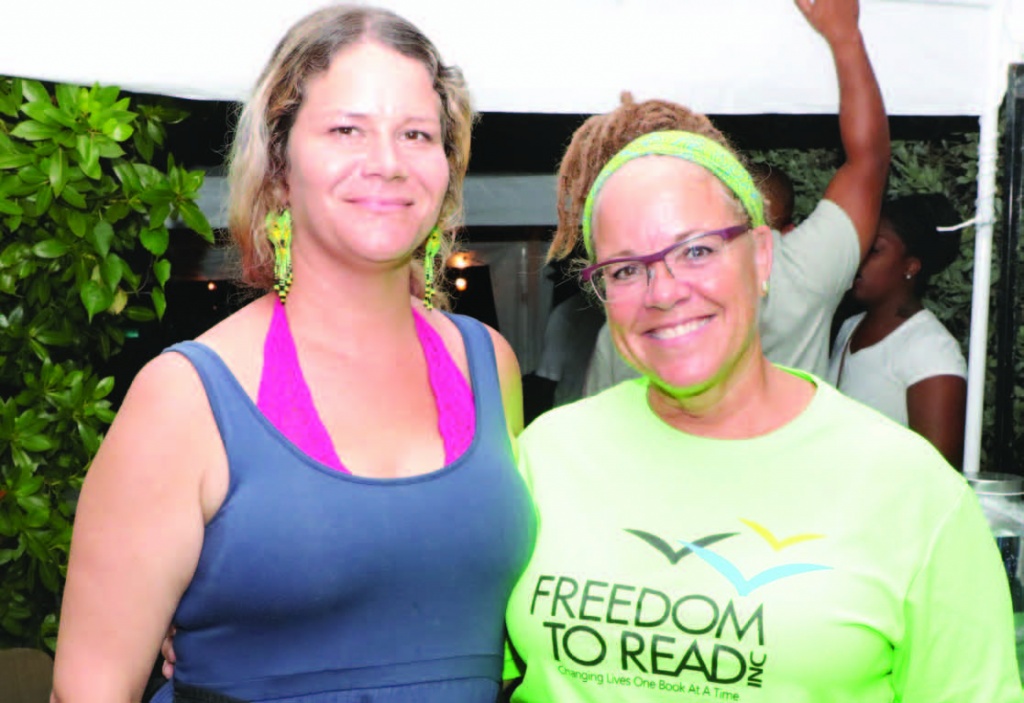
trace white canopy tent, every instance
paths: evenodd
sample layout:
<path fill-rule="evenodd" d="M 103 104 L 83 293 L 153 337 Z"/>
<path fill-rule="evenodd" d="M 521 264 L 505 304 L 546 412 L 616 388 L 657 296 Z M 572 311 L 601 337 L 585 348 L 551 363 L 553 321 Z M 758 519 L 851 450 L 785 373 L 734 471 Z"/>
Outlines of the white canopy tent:
<path fill-rule="evenodd" d="M 377 0 L 417 23 L 438 44 L 446 60 L 463 67 L 479 111 L 588 114 L 613 108 L 622 89 L 630 89 L 637 98 L 670 98 L 710 114 L 833 113 L 837 111 L 837 89 L 829 51 L 789 0 L 527 0 L 511 3 L 487 0 Z M 134 0 L 43 0 L 35 2 L 6 1 L 3 16 L 7 36 L 0 46 L 0 74 L 64 82 L 114 84 L 128 90 L 210 100 L 244 100 L 277 39 L 292 22 L 325 1 L 179 0 L 174 4 L 147 5 Z M 1020 38 L 1024 36 L 1024 0 L 861 0 L 861 24 L 890 115 L 977 115 L 981 130 L 973 310 L 970 348 L 966 471 L 978 471 L 986 350 L 998 107 L 1005 91 L 1007 64 L 1021 59 Z M 477 186 L 481 191 L 498 186 L 492 183 Z M 466 201 L 473 209 L 472 189 Z"/>

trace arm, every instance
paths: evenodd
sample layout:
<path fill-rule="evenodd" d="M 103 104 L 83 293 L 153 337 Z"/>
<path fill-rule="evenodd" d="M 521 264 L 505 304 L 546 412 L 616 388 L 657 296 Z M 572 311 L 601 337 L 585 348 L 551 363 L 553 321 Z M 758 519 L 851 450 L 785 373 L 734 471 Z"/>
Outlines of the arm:
<path fill-rule="evenodd" d="M 808 21 L 828 42 L 835 64 L 839 90 L 839 128 L 846 159 L 827 187 L 823 196 L 841 206 L 853 222 L 857 232 L 862 259 L 869 250 L 875 234 L 890 161 L 890 142 L 888 122 L 880 89 L 874 74 L 858 24 L 859 9 L 858 0 L 794 0 Z"/>
<path fill-rule="evenodd" d="M 514 352 L 508 342 L 497 332 L 493 328 L 488 327 L 494 348 L 506 420 L 510 437 L 515 448 L 516 439 L 523 429 L 524 425 L 522 383 L 520 368 Z"/>
<path fill-rule="evenodd" d="M 903 601 L 904 630 L 899 642 L 894 643 L 892 675 L 894 699 L 907 703 L 1019 703 L 1024 699 L 1015 651 L 1014 620 L 1006 574 L 992 534 L 970 489 L 964 486 L 959 499 L 937 526 L 929 542 L 930 547 L 912 580 Z"/>
<path fill-rule="evenodd" d="M 929 440 L 943 455 L 949 463 L 958 469 L 962 467 L 964 436 L 966 395 L 967 385 L 964 378 L 954 375 L 940 375 L 927 378 L 912 385 L 907 390 L 908 426 Z"/>
<path fill-rule="evenodd" d="M 126 703 L 140 700 L 159 648 L 179 600 L 193 574 L 202 545 L 205 518 L 217 502 L 210 469 L 219 450 L 226 485 L 226 461 L 201 384 L 190 364 L 176 353 L 155 358 L 138 375 L 85 478 L 76 515 L 56 651 L 52 702 L 57 703 Z"/>

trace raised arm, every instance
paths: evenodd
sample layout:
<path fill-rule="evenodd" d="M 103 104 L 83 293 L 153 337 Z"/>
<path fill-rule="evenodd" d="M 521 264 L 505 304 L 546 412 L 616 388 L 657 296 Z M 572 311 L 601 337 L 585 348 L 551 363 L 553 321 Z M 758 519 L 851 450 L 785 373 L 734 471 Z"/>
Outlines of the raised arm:
<path fill-rule="evenodd" d="M 859 16 L 859 0 L 795 0 L 796 4 L 814 29 L 827 41 L 834 59 L 840 96 L 839 113 L 840 134 L 846 158 L 826 189 L 824 197 L 838 204 L 851 219 L 856 229 L 863 258 L 870 249 L 875 235 L 890 162 L 890 139 L 888 122 L 880 89 L 874 74 L 858 24 Z"/>
<path fill-rule="evenodd" d="M 201 548 L 206 517 L 226 486 L 226 462 L 202 386 L 188 362 L 174 353 L 151 361 L 135 380 L 86 477 L 77 510 L 56 651 L 52 702 L 57 703 L 134 703 L 140 700 L 172 615 L 193 574 Z M 211 478 L 218 459 L 222 464 L 223 486 Z"/>

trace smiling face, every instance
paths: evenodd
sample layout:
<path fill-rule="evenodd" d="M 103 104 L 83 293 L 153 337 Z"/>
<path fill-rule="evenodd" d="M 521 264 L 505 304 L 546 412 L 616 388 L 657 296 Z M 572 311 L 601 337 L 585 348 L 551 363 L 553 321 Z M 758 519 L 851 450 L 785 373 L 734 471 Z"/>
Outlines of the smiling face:
<path fill-rule="evenodd" d="M 766 226 L 734 239 L 720 253 L 714 265 L 679 273 L 672 279 L 663 263 L 655 264 L 649 286 L 638 297 L 606 303 L 609 327 L 618 350 L 632 366 L 651 379 L 660 390 L 675 396 L 697 395 L 727 377 L 744 359 L 758 356 L 757 319 L 761 283 L 768 279 L 771 263 L 771 237 Z M 677 157 L 643 157 L 626 164 L 608 180 L 597 199 L 594 220 L 594 242 L 597 262 L 617 257 L 650 254 L 699 233 L 745 223 L 746 217 L 719 181 L 703 168 Z"/>
<path fill-rule="evenodd" d="M 288 140 L 286 187 L 295 230 L 293 249 L 296 265 L 319 256 L 340 257 L 355 265 L 372 267 L 404 265 L 436 222 L 448 183 L 449 169 L 442 140 L 439 97 L 423 64 L 369 40 L 346 49 L 334 57 L 327 71 L 309 79 Z"/>

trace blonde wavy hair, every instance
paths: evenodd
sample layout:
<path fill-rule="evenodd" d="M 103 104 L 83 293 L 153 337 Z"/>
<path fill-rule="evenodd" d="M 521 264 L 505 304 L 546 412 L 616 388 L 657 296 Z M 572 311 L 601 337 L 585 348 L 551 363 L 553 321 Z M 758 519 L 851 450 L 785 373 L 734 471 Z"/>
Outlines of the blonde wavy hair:
<path fill-rule="evenodd" d="M 264 224 L 268 213 L 281 211 L 286 205 L 287 141 L 297 113 L 304 100 L 304 90 L 310 78 L 327 70 L 333 58 L 341 51 L 362 42 L 374 41 L 424 65 L 440 98 L 442 139 L 449 168 L 449 181 L 436 226 L 442 231 L 442 246 L 435 268 L 437 281 L 444 281 L 444 264 L 453 248 L 455 232 L 462 224 L 464 180 L 470 157 L 470 135 L 475 116 L 463 75 L 457 67 L 444 64 L 435 46 L 410 22 L 388 10 L 366 6 L 334 5 L 310 14 L 291 27 L 275 49 L 259 79 L 252 96 L 241 111 L 230 152 L 228 180 L 230 188 L 228 207 L 229 232 L 240 253 L 240 279 L 243 284 L 265 291 L 273 289 L 273 253 Z M 423 296 L 423 245 L 415 254 L 410 290 L 414 295 Z M 439 285 L 434 301 L 443 306 L 448 300 Z"/>

